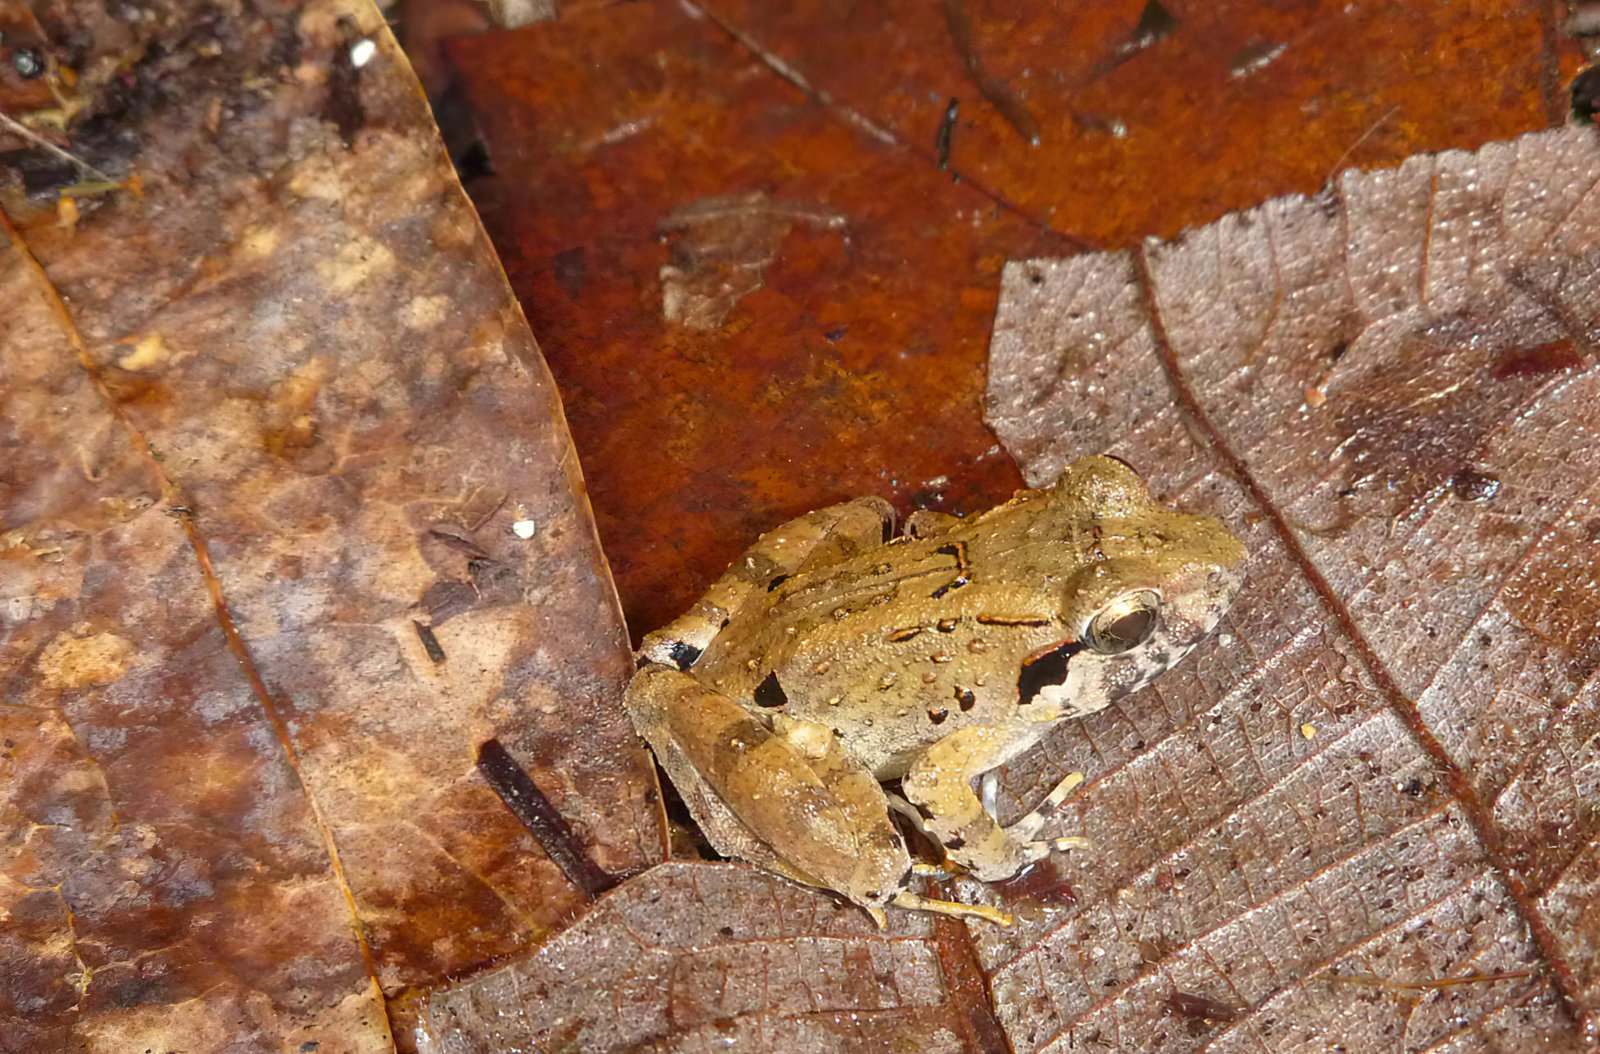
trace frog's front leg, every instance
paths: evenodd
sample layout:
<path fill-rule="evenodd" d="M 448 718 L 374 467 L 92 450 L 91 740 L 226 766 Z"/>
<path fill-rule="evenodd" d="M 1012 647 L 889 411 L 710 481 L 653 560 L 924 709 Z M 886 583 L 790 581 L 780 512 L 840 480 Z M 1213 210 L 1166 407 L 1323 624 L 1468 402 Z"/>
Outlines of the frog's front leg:
<path fill-rule="evenodd" d="M 775 588 L 782 580 L 806 568 L 840 560 L 883 544 L 893 530 L 894 509 L 883 499 L 867 497 L 823 508 L 789 521 L 760 536 L 683 616 L 644 637 L 640 652 L 651 661 L 687 669 L 707 647 L 729 617 L 751 594 Z"/>
<path fill-rule="evenodd" d="M 984 881 L 1002 881 L 1050 854 L 1051 850 L 1085 844 L 1079 838 L 1036 840 L 1035 836 L 1051 812 L 1082 779 L 1078 774 L 1069 775 L 1035 810 L 1011 826 L 1001 827 L 974 788 L 974 781 L 1004 763 L 1014 754 L 1016 731 L 993 726 L 977 726 L 959 730 L 930 745 L 911 765 L 901 784 L 905 796 L 917 809 L 928 832 L 943 846 L 950 860 Z"/>
<path fill-rule="evenodd" d="M 717 850 L 808 884 L 828 888 L 877 913 L 901 891 L 912 867 L 904 842 L 890 820 L 882 788 L 868 770 L 841 749 L 829 730 L 805 721 L 789 721 L 771 730 L 754 714 L 685 673 L 657 664 L 641 668 L 630 685 L 624 702 L 637 730 L 649 743 L 699 825 Z"/>

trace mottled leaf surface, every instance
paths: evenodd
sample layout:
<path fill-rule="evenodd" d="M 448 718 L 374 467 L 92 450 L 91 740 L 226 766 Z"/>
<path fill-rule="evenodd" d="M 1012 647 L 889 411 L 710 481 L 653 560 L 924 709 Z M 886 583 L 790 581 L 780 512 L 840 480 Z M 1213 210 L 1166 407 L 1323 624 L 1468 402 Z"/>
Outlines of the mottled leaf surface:
<path fill-rule="evenodd" d="M 39 148 L 7 138 L 0 393 L 0 1050 L 389 1049 L 384 998 L 532 945 L 588 903 L 475 772 L 478 744 L 498 737 L 524 765 L 597 865 L 620 876 L 659 860 L 663 842 L 652 769 L 614 701 L 632 665 L 556 395 L 533 340 L 437 140 L 415 82 L 374 7 L 360 3 L 278 4 L 231 14 L 187 4 L 150 5 L 137 20 L 90 3 L 56 7 L 42 26 L 67 129 L 58 142 L 123 182 L 59 205 L 79 174 L 71 168 L 43 191 L 23 177 Z"/>

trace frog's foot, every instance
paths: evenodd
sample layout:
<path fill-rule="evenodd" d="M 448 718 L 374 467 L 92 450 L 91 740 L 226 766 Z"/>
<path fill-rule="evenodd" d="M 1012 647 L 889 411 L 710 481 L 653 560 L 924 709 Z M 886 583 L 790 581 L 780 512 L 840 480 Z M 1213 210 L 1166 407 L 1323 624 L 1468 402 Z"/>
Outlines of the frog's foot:
<path fill-rule="evenodd" d="M 1015 919 L 1010 914 L 989 906 L 931 899 L 903 890 L 893 898 L 892 903 L 902 908 L 946 915 L 958 918 L 975 918 L 1007 927 L 1013 925 Z"/>
<path fill-rule="evenodd" d="M 1046 852 L 1093 848 L 1090 840 L 1080 836 L 1062 836 L 1040 840 L 1037 835 L 1056 809 L 1086 778 L 1080 771 L 1067 774 L 1037 807 L 1013 823 L 1002 828 L 1008 836 L 1026 843 L 1035 848 L 1044 847 Z M 992 771 L 982 777 L 981 786 L 985 808 L 992 816 L 999 777 Z"/>
<path fill-rule="evenodd" d="M 991 772 L 1008 758 L 1012 745 L 1011 732 L 994 726 L 978 726 L 956 731 L 930 746 L 915 760 L 902 781 L 902 789 L 921 817 L 923 829 L 943 847 L 950 861 L 984 881 L 1003 881 L 1058 850 L 1088 847 L 1087 840 L 1073 836 L 1040 839 L 1039 834 L 1051 815 L 1083 780 L 1082 773 L 1068 774 L 1033 811 L 1004 828 L 995 819 L 997 780 Z"/>

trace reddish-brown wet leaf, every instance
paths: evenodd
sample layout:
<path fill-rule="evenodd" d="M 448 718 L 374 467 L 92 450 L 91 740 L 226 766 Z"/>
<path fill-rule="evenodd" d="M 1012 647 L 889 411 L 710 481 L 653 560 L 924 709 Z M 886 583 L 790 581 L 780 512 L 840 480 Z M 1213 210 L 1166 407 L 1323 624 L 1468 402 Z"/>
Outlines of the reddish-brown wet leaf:
<path fill-rule="evenodd" d="M 1544 127 L 1564 111 L 1554 71 L 1577 55 L 1557 38 L 1548 4 L 1519 0 L 1479 5 L 1105 3 L 808 0 L 784 4 L 655 1 L 631 4 L 565 3 L 560 22 L 454 42 L 450 48 L 494 170 L 470 185 L 566 398 L 606 550 L 635 636 L 680 613 L 751 537 L 792 515 L 866 492 L 907 505 L 971 511 L 1005 499 L 1018 482 L 981 423 L 982 368 L 999 260 L 1167 234 L 1284 192 L 1316 190 L 1345 164 L 1377 164 Z M 1037 124 L 1041 145 L 1029 147 L 1013 124 Z M 938 171 L 941 133 L 949 140 L 948 172 Z"/>
<path fill-rule="evenodd" d="M 451 48 L 490 146 L 494 174 L 471 185 L 559 381 L 589 477 L 598 525 L 633 630 L 641 633 L 680 613 L 755 535 L 788 517 L 865 492 L 907 503 L 971 512 L 1011 493 L 1019 479 L 981 422 L 982 368 L 1002 264 L 1009 257 L 1068 251 L 1076 244 L 1039 228 L 898 146 L 840 120 L 771 72 L 711 22 L 676 2 L 608 6 L 519 31 L 458 41 Z"/>
<path fill-rule="evenodd" d="M 1248 0 L 1113 0 L 1071 5 L 1003 0 L 808 0 L 780 5 L 751 0 L 696 0 L 720 23 L 781 70 L 932 163 L 952 100 L 959 106 L 948 135 L 948 168 L 1045 225 L 1114 248 L 1149 235 L 1170 237 L 1185 227 L 1287 191 L 1314 192 L 1342 168 L 1504 137 L 1559 120 L 1565 109 L 1556 68 L 1575 65 L 1577 50 L 1555 38 L 1555 9 L 1537 0 L 1455 5 L 1302 0 L 1277 4 Z"/>
<path fill-rule="evenodd" d="M 44 29 L 69 118 L 65 145 L 94 166 L 136 176 L 125 189 L 79 199 L 75 225 L 59 225 L 54 195 L 77 175 L 70 165 L 41 201 L 8 178 L 0 293 L 0 531 L 0 1050 L 389 1049 L 383 994 L 433 982 L 533 944 L 588 903 L 476 772 L 478 745 L 497 737 L 525 767 L 599 869 L 625 875 L 659 860 L 662 838 L 652 770 L 615 702 L 632 664 L 552 382 L 429 123 L 418 88 L 374 7 L 319 3 L 234 14 L 174 3 L 133 21 L 88 2 L 52 8 Z"/>

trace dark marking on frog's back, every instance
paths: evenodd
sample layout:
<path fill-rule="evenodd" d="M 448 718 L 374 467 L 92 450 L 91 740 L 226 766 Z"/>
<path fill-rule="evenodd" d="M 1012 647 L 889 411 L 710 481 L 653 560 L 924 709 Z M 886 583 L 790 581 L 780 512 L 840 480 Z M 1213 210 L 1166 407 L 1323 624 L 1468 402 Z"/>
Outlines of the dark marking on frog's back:
<path fill-rule="evenodd" d="M 675 666 L 681 671 L 686 670 L 698 660 L 703 650 L 683 641 L 673 641 L 668 648 L 668 655 Z"/>
<path fill-rule="evenodd" d="M 1025 627 L 1039 627 L 1048 625 L 1051 621 L 1048 617 L 1032 616 L 1015 616 L 980 614 L 975 617 L 977 622 L 983 625 L 1012 626 Z"/>
<path fill-rule="evenodd" d="M 787 705 L 788 701 L 786 693 L 778 680 L 776 672 L 770 672 L 757 686 L 752 693 L 752 697 L 757 704 L 763 708 L 774 709 L 781 708 Z"/>

